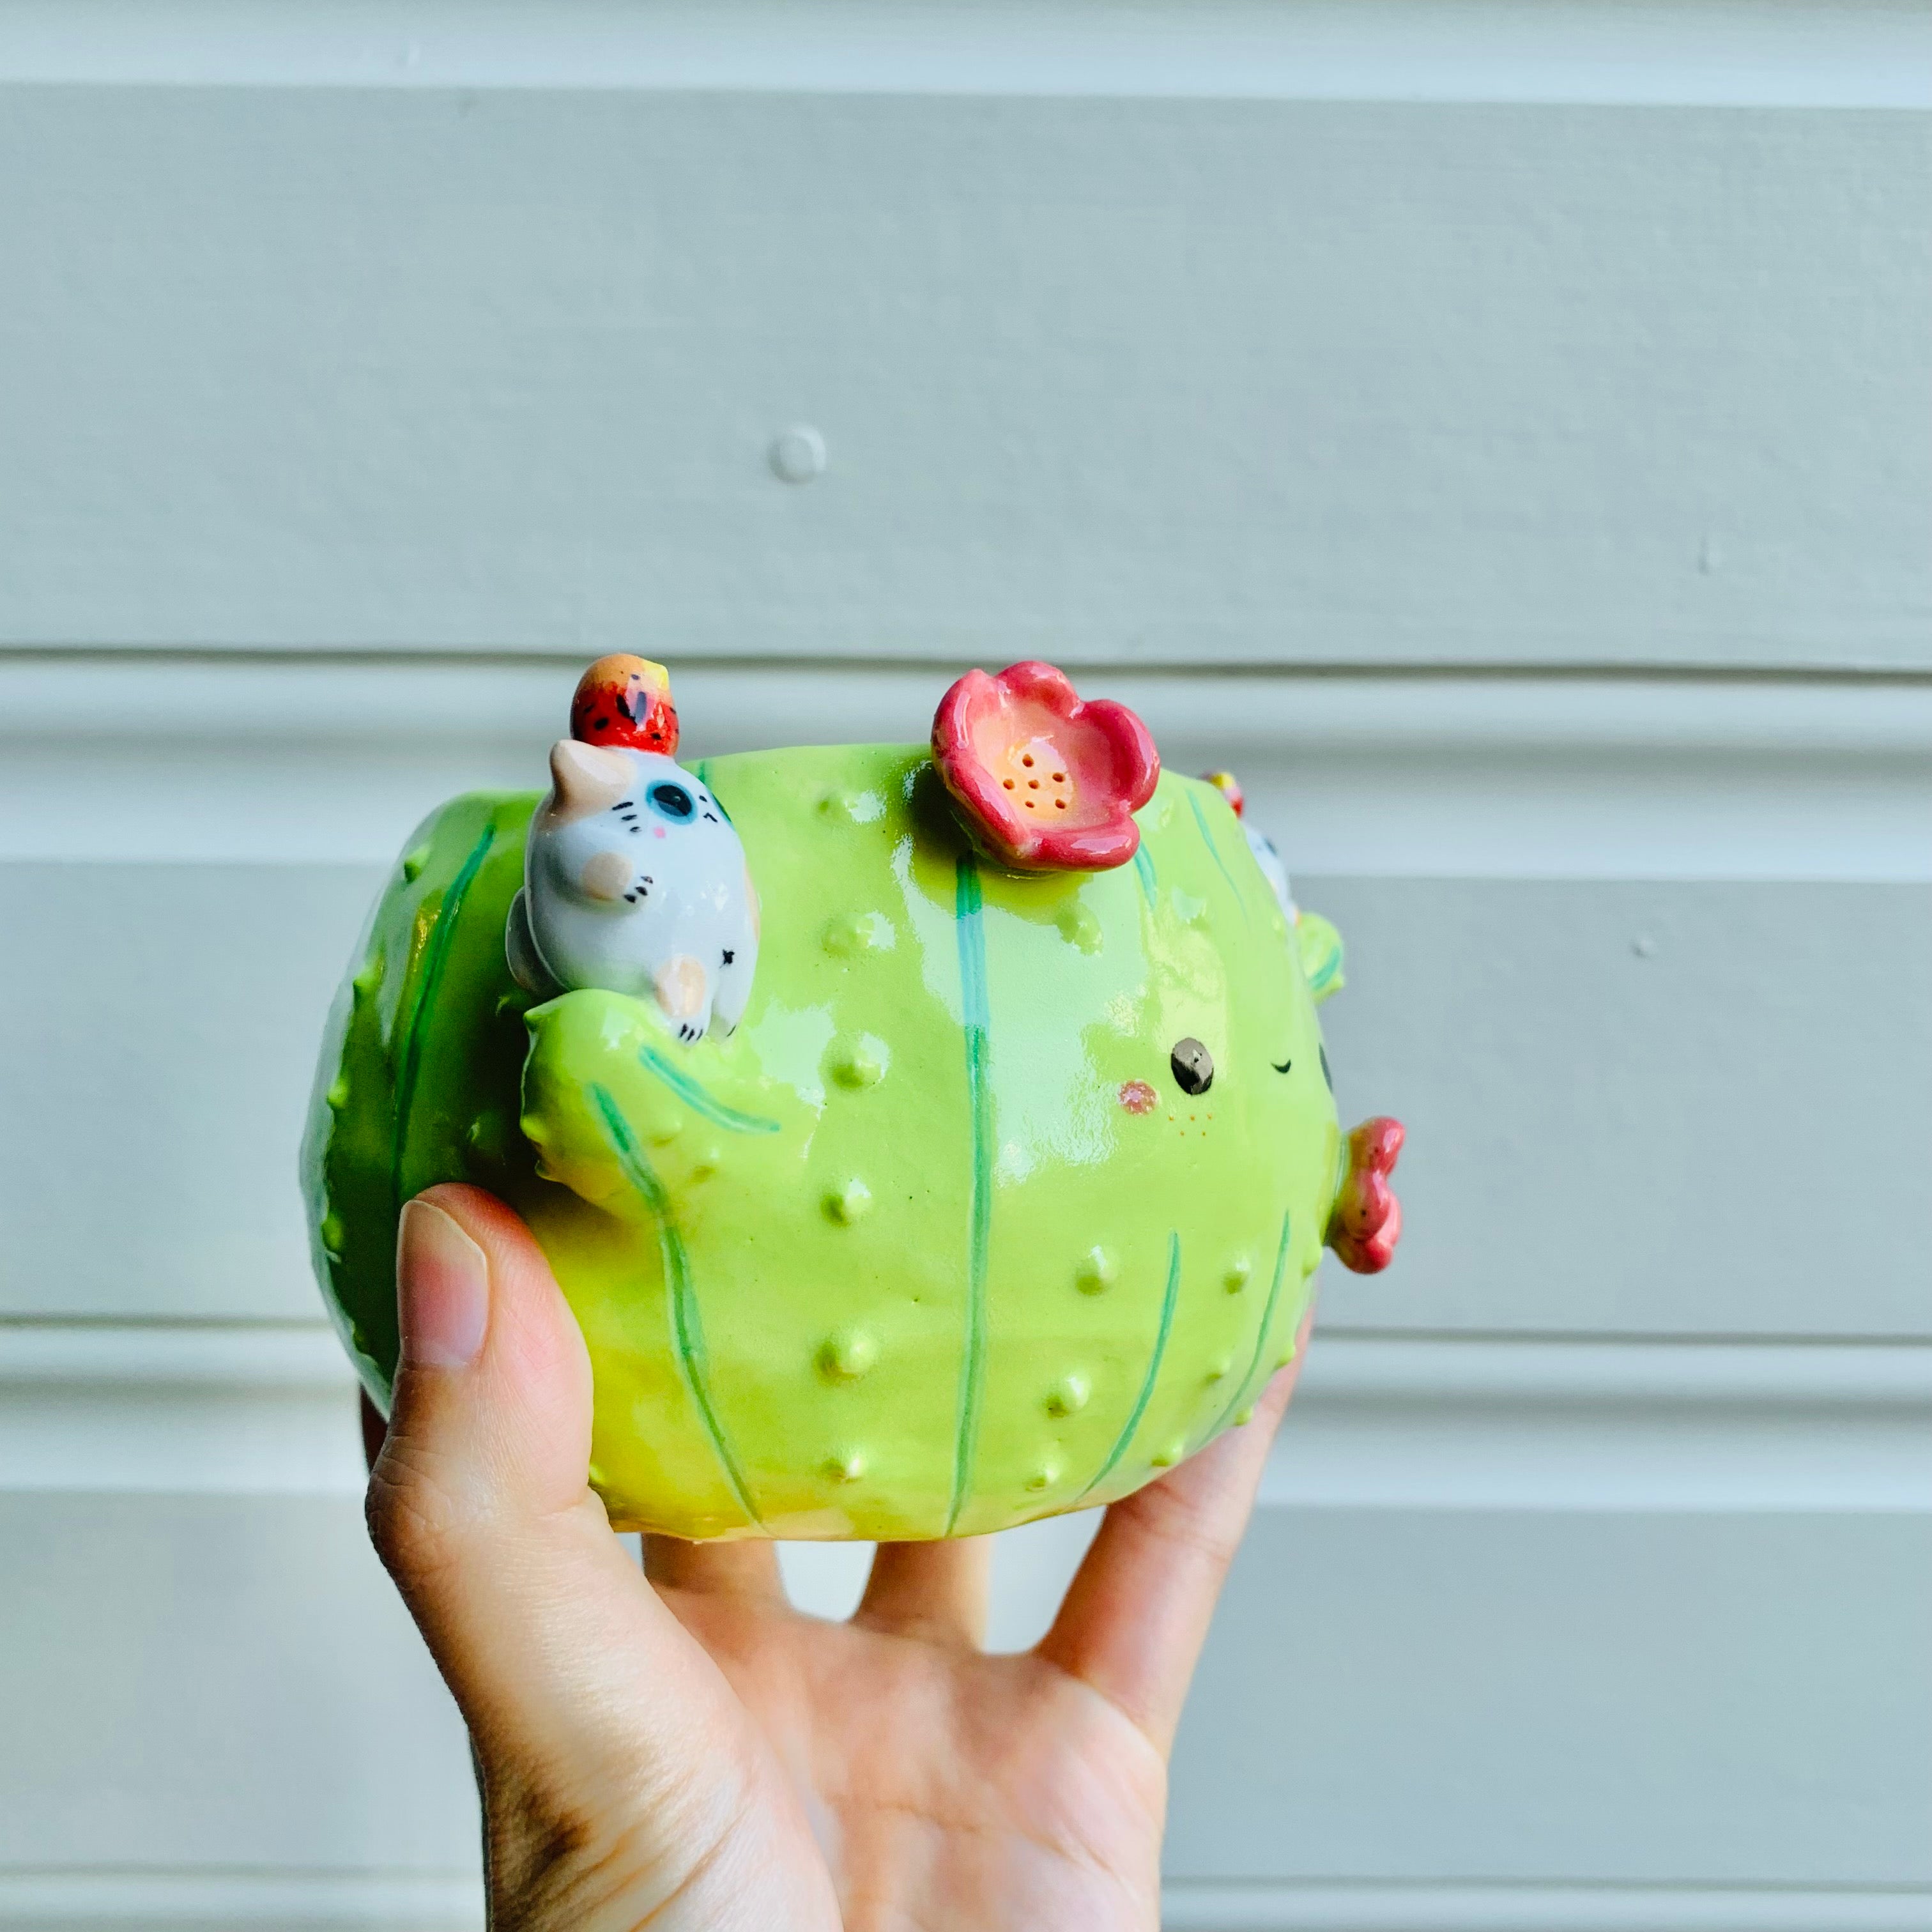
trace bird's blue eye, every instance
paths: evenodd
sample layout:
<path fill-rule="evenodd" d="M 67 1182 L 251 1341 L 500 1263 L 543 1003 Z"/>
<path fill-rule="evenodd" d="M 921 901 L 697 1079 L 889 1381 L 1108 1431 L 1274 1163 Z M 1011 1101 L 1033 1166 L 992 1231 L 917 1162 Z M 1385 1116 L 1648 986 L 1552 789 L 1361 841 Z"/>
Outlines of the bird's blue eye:
<path fill-rule="evenodd" d="M 646 794 L 648 806 L 660 816 L 676 824 L 687 821 L 694 815 L 694 805 L 691 793 L 681 785 L 668 782 L 652 784 Z"/>

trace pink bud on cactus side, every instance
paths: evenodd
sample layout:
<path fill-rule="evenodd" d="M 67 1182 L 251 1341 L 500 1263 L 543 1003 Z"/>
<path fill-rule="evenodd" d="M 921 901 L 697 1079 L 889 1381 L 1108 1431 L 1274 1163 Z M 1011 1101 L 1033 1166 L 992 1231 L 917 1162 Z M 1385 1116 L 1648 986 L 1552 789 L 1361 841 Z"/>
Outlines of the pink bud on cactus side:
<path fill-rule="evenodd" d="M 1406 1136 L 1402 1124 L 1393 1118 L 1377 1116 L 1354 1128 L 1347 1137 L 1348 1166 L 1330 1213 L 1325 1241 L 1347 1268 L 1362 1274 L 1378 1272 L 1390 1264 L 1401 1232 L 1401 1208 L 1390 1181 Z"/>

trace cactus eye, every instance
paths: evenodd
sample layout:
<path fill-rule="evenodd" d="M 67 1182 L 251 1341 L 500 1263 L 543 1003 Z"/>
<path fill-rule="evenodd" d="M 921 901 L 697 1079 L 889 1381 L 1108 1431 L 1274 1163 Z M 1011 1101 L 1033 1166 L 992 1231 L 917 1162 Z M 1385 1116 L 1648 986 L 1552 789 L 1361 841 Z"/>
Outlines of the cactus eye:
<path fill-rule="evenodd" d="M 691 794 L 683 786 L 665 781 L 651 786 L 646 796 L 649 806 L 658 815 L 676 824 L 690 820 L 695 808 Z"/>
<path fill-rule="evenodd" d="M 1173 1076 L 1183 1092 L 1192 1096 L 1208 1091 L 1214 1077 L 1213 1062 L 1208 1048 L 1198 1040 L 1189 1036 L 1178 1042 L 1172 1050 L 1170 1063 Z"/>

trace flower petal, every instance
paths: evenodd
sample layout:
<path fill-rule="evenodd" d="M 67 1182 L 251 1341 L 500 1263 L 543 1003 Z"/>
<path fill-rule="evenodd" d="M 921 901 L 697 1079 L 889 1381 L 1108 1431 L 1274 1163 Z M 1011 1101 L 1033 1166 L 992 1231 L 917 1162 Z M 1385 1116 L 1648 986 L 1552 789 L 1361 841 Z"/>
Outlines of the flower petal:
<path fill-rule="evenodd" d="M 1138 849 L 1138 833 L 1131 814 L 1150 798 L 1160 773 L 1158 754 L 1144 723 L 1125 706 L 1104 700 L 1083 702 L 1065 675 L 1050 664 L 1028 660 L 992 676 L 976 670 L 967 673 L 946 693 L 935 714 L 932 736 L 934 761 L 976 840 L 998 860 L 1019 869 L 1102 869 L 1128 862 Z"/>

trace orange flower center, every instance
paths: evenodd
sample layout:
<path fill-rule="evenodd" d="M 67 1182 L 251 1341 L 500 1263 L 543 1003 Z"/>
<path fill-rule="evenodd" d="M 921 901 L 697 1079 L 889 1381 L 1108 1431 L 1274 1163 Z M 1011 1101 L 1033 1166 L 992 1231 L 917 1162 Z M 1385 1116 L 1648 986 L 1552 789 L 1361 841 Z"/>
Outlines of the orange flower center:
<path fill-rule="evenodd" d="M 1034 736 L 1020 741 L 998 742 L 987 748 L 986 764 L 1017 807 L 1036 816 L 1066 812 L 1079 796 L 1074 776 L 1059 750 L 1045 736 Z"/>

